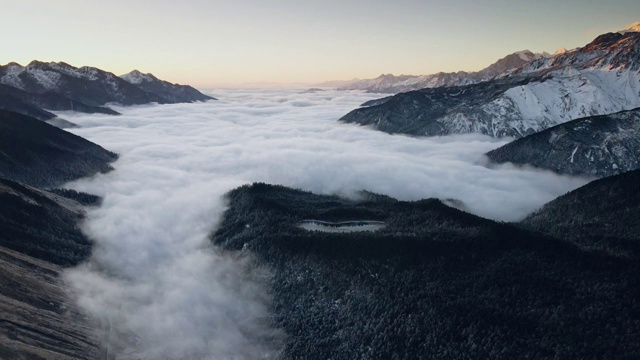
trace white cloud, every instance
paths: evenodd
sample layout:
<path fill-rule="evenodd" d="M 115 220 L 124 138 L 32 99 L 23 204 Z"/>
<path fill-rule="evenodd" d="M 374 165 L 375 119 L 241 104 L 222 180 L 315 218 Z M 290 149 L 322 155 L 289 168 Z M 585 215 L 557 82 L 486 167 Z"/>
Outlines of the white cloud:
<path fill-rule="evenodd" d="M 67 277 L 79 291 L 81 303 L 95 314 L 106 315 L 121 328 L 132 330 L 143 339 L 148 358 L 188 352 L 223 357 L 254 358 L 277 352 L 279 346 L 261 344 L 257 339 L 279 334 L 267 324 L 269 303 L 264 280 L 254 276 L 269 276 L 265 271 L 245 271 L 241 262 L 220 254 L 208 244 L 207 236 L 219 222 L 226 207 L 222 195 L 241 184 L 258 181 L 281 184 L 321 193 L 351 194 L 364 189 L 406 200 L 434 197 L 460 199 L 473 213 L 495 219 L 509 221 L 516 220 L 556 197 L 585 183 L 585 179 L 558 176 L 550 172 L 519 168 L 509 165 L 486 167 L 482 154 L 507 142 L 478 135 L 420 138 L 386 134 L 363 127 L 335 122 L 338 118 L 365 101 L 377 97 L 370 94 L 331 91 L 309 94 L 280 90 L 230 90 L 214 93 L 221 100 L 207 103 L 117 108 L 123 115 L 118 117 L 64 113 L 65 118 L 82 126 L 74 132 L 122 155 L 111 173 L 71 184 L 73 188 L 104 196 L 103 207 L 89 211 L 85 231 L 97 241 L 91 264 L 67 272 Z"/>

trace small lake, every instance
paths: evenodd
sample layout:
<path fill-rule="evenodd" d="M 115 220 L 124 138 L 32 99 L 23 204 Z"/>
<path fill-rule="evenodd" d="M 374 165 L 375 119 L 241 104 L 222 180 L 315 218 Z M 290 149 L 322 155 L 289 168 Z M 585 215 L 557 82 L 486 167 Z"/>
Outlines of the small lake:
<path fill-rule="evenodd" d="M 297 225 L 301 228 L 310 231 L 317 231 L 333 233 L 369 232 L 376 231 L 385 227 L 386 225 L 384 222 L 368 220 L 337 222 L 330 222 L 318 220 L 303 220 Z"/>

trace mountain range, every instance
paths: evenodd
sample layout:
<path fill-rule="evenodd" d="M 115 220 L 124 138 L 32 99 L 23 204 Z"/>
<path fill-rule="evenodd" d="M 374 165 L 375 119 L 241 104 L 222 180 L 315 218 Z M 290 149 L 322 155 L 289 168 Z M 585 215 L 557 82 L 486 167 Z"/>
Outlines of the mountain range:
<path fill-rule="evenodd" d="M 418 135 L 440 135 L 461 132 L 479 132 L 494 136 L 514 136 L 520 139 L 486 154 L 491 161 L 533 165 L 566 174 L 603 177 L 554 200 L 515 224 L 498 222 L 472 215 L 437 199 L 403 201 L 364 191 L 354 200 L 261 183 L 242 186 L 226 194 L 228 207 L 209 239 L 221 250 L 260 269 L 268 269 L 269 296 L 274 298 L 268 321 L 286 333 L 282 359 L 417 359 L 635 359 L 640 353 L 640 175 L 639 150 L 640 109 L 632 106 L 638 97 L 640 24 L 625 31 L 602 35 L 585 47 L 538 58 L 506 70 L 486 81 L 412 91 L 371 102 L 349 115 L 352 120 L 386 131 Z M 0 68 L 0 353 L 0 359 L 112 359 L 122 355 L 109 352 L 110 325 L 88 316 L 78 307 L 60 275 L 63 269 L 87 261 L 94 244 L 79 230 L 87 206 L 99 206 L 100 197 L 55 187 L 68 181 L 109 171 L 118 154 L 40 120 L 56 119 L 51 111 L 72 110 L 117 115 L 104 104 L 115 102 L 125 105 L 209 100 L 193 88 L 172 84 L 135 70 L 121 77 L 93 68 L 76 68 L 66 64 L 34 62 L 25 67 L 12 63 Z"/>
<path fill-rule="evenodd" d="M 373 93 L 391 93 L 393 94 L 426 88 L 429 88 L 466 85 L 489 80 L 505 72 L 519 67 L 534 60 L 550 57 L 549 53 L 533 53 L 528 50 L 523 50 L 508 55 L 485 68 L 476 72 L 467 72 L 463 71 L 447 73 L 443 72 L 429 75 L 405 75 L 395 76 L 391 74 L 383 74 L 374 79 L 355 80 L 347 82 L 338 86 L 338 90 L 361 90 Z"/>
<path fill-rule="evenodd" d="M 369 125 L 381 131 L 422 136 L 434 136 L 458 133 L 479 133 L 497 137 L 510 136 L 519 138 L 577 118 L 614 113 L 640 107 L 640 32 L 628 31 L 601 35 L 585 46 L 548 57 L 541 57 L 512 70 L 507 71 L 490 80 L 468 85 L 421 89 L 398 94 L 369 106 L 354 110 L 340 119 L 344 122 Z"/>
<path fill-rule="evenodd" d="M 123 105 L 132 105 L 152 103 L 164 104 L 210 100 L 215 99 L 202 93 L 190 86 L 174 84 L 161 80 L 150 74 L 144 74 L 136 70 L 119 77 L 109 72 L 93 67 L 82 67 L 78 68 L 63 62 L 47 62 L 33 61 L 26 66 L 15 63 L 0 66 L 0 109 L 9 110 L 36 117 L 41 120 L 50 120 L 56 116 L 49 111 L 61 111 L 70 110 L 89 113 L 119 114 L 105 105 L 111 103 L 117 103 Z"/>

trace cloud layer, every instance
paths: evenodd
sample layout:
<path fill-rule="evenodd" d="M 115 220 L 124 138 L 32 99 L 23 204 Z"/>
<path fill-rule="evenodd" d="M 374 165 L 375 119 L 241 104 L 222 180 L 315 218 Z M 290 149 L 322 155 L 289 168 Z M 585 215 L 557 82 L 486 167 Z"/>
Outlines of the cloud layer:
<path fill-rule="evenodd" d="M 319 193 L 350 195 L 364 189 L 406 200 L 434 197 L 460 199 L 472 213 L 504 221 L 517 220 L 554 198 L 585 183 L 585 179 L 558 176 L 549 172 L 506 165 L 488 167 L 482 154 L 508 142 L 478 135 L 420 138 L 390 135 L 354 125 L 337 123 L 338 118 L 361 103 L 376 97 L 369 94 L 329 91 L 312 94 L 281 90 L 228 90 L 214 93 L 220 102 L 115 108 L 124 115 L 118 117 L 65 113 L 60 115 L 83 127 L 72 131 L 120 154 L 114 172 L 69 184 L 72 188 L 104 196 L 104 205 L 89 212 L 85 230 L 97 243 L 91 263 L 67 272 L 67 278 L 79 293 L 81 304 L 93 313 L 109 320 L 119 328 L 135 333 L 130 352 L 150 358 L 175 357 L 178 353 L 220 358 L 257 358 L 273 356 L 278 352 L 281 335 L 269 322 L 267 281 L 268 273 L 263 269 L 251 269 L 240 259 L 219 253 L 208 243 L 207 236 L 219 222 L 225 208 L 223 193 L 245 183 L 259 181 L 286 185 Z"/>

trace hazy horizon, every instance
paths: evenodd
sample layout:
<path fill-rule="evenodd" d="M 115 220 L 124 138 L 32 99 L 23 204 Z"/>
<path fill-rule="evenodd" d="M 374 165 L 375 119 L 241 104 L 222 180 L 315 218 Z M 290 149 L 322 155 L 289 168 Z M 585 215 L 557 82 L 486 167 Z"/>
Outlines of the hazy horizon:
<path fill-rule="evenodd" d="M 134 2 L 117 0 L 106 3 L 68 0 L 63 3 L 36 0 L 28 2 L 13 2 L 3 6 L 7 16 L 0 26 L 1 33 L 17 35 L 3 38 L 5 51 L 0 63 L 17 62 L 24 65 L 32 60 L 63 61 L 76 66 L 94 66 L 120 75 L 135 69 L 153 74 L 169 81 L 204 88 L 252 83 L 317 83 L 325 81 L 373 78 L 385 73 L 418 75 L 440 72 L 479 70 L 507 54 L 526 49 L 537 52 L 582 46 L 601 33 L 619 30 L 638 19 L 640 4 L 631 0 L 542 2 L 530 3 L 496 0 L 484 2 L 435 0 L 429 1 L 405 0 L 393 2 L 355 0 L 346 3 L 333 0 L 317 3 L 286 0 L 270 2 L 251 0 L 228 3 L 192 0 L 179 3 L 147 0 Z"/>

